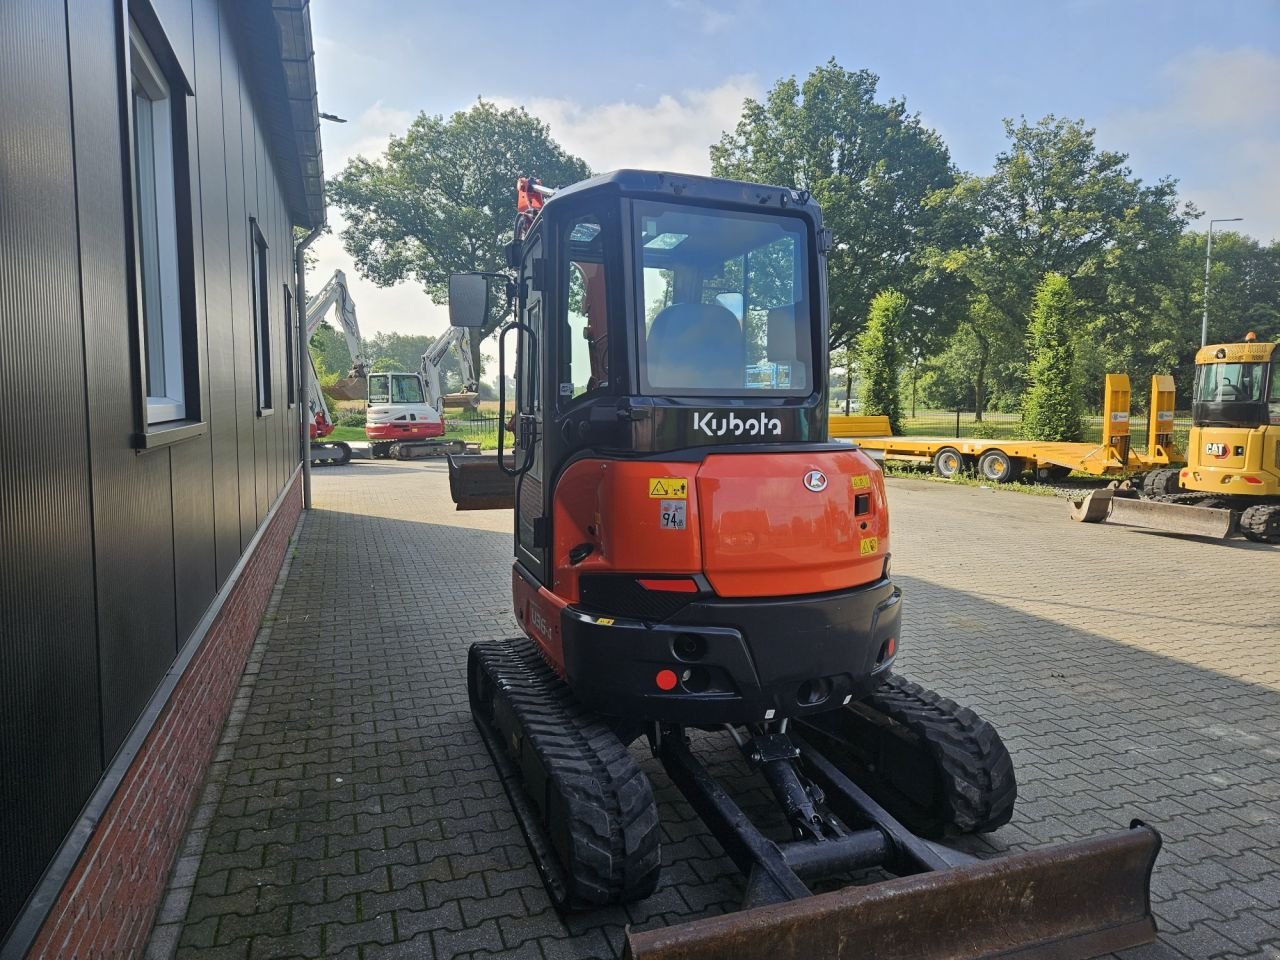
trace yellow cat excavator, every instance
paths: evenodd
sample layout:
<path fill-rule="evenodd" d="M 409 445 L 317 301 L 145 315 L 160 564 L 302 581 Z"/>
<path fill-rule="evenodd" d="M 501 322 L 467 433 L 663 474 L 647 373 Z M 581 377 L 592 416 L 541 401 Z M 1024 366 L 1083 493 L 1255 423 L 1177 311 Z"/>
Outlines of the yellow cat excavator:
<path fill-rule="evenodd" d="M 1196 376 L 1192 410 L 1193 424 L 1188 441 L 1185 466 L 1150 471 L 1136 489 L 1123 486 L 1096 491 L 1075 505 L 1072 518 L 1085 522 L 1106 521 L 1176 533 L 1222 538 L 1238 533 L 1257 543 L 1280 543 L 1280 365 L 1275 343 L 1258 342 L 1251 332 L 1243 342 L 1203 346 L 1196 355 Z"/>
<path fill-rule="evenodd" d="M 451 487 L 459 507 L 514 507 L 513 603 L 523 636 L 475 643 L 469 652 L 468 685 L 472 715 L 494 761 L 553 903 L 562 911 L 589 910 L 648 897 L 657 886 L 661 862 L 659 809 L 648 777 L 627 747 L 642 739 L 745 878 L 743 912 L 627 935 L 626 955 L 639 960 L 1085 958 L 1150 941 L 1155 933 L 1148 892 L 1160 834 L 1142 823 L 1084 840 L 978 861 L 934 840 L 999 828 L 1013 817 L 1016 786 L 1011 759 L 995 729 L 975 713 L 897 674 L 903 602 L 891 570 L 888 506 L 881 471 L 858 447 L 828 440 L 826 256 L 833 242 L 810 195 L 796 189 L 624 169 L 555 192 L 522 179 L 509 276 L 472 274 L 450 278 L 452 323 L 474 329 L 490 315 L 490 280 L 502 280 L 514 317 L 499 334 L 500 370 L 515 370 L 514 451 L 489 458 L 451 458 Z M 702 759 L 717 748 L 737 754 L 777 802 L 771 821 L 754 823 Z M 861 886 L 840 883 L 876 867 L 896 877 Z"/>

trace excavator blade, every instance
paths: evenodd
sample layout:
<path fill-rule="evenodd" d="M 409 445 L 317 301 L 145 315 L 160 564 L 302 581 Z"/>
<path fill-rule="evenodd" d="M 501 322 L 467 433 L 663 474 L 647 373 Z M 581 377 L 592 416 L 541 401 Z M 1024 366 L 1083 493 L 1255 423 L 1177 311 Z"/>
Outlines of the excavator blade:
<path fill-rule="evenodd" d="M 1073 505 L 1072 519 L 1083 522 L 1109 522 L 1178 534 L 1223 539 L 1230 537 L 1237 529 L 1232 510 L 1227 509 L 1139 499 L 1131 496 L 1116 495 L 1117 491 L 1109 488 L 1095 491 Z"/>
<path fill-rule="evenodd" d="M 1155 830 L 1136 821 L 1129 831 L 832 892 L 665 928 L 628 934 L 624 956 L 633 960 L 909 960 L 1009 960 L 1083 960 L 1153 941 L 1156 929 L 1150 906 L 1149 883 L 1161 839 Z"/>

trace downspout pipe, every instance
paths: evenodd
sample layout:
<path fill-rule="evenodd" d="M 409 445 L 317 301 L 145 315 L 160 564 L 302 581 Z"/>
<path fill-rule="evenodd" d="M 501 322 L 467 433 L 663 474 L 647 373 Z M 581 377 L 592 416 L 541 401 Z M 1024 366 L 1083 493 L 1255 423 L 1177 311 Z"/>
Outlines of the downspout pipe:
<path fill-rule="evenodd" d="M 310 245 L 323 231 L 323 225 L 314 228 L 301 240 L 296 243 L 294 256 L 296 301 L 297 355 L 290 360 L 297 364 L 298 374 L 296 381 L 302 387 L 299 405 L 299 437 L 302 454 L 304 510 L 312 509 L 310 434 L 311 417 L 310 406 L 312 366 L 303 360 L 308 356 L 309 345 L 306 339 L 307 296 L 305 288 L 305 252 Z"/>

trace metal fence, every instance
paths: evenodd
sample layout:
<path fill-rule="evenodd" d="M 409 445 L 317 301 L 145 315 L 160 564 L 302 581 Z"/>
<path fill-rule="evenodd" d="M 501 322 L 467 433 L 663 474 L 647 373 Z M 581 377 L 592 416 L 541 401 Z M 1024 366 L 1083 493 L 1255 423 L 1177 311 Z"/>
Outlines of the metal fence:
<path fill-rule="evenodd" d="M 499 416 L 477 417 L 469 417 L 465 418 L 446 414 L 446 421 L 448 432 L 466 439 L 482 440 L 487 437 L 496 437 L 502 420 Z"/>

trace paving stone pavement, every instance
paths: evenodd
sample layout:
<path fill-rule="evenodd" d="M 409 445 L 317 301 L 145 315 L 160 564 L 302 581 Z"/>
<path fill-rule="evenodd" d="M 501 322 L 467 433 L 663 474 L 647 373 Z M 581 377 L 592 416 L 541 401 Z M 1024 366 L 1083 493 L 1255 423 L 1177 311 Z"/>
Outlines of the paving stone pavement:
<path fill-rule="evenodd" d="M 488 756 L 469 719 L 464 680 L 466 647 L 472 640 L 516 633 L 509 607 L 510 512 L 454 513 L 443 463 L 357 463 L 315 472 L 315 502 L 241 690 L 241 697 L 150 946 L 149 957 L 203 958 L 542 958 L 613 957 L 627 923 L 640 928 L 733 910 L 742 894 L 738 876 L 654 761 L 646 760 L 664 816 L 663 882 L 654 896 L 638 904 L 562 921 L 551 909 Z M 894 571 L 907 596 L 900 671 L 982 712 L 999 727 L 1013 755 L 1022 789 L 1012 824 L 970 846 L 980 852 L 1022 849 L 1124 827 L 1134 816 L 1155 824 L 1166 837 L 1152 886 L 1161 942 L 1128 954 L 1132 959 L 1280 957 L 1280 550 L 1240 542 L 1210 543 L 1069 522 L 1062 501 L 923 481 L 891 480 Z M 751 809 L 762 806 L 762 787 L 710 736 L 698 744 Z"/>

